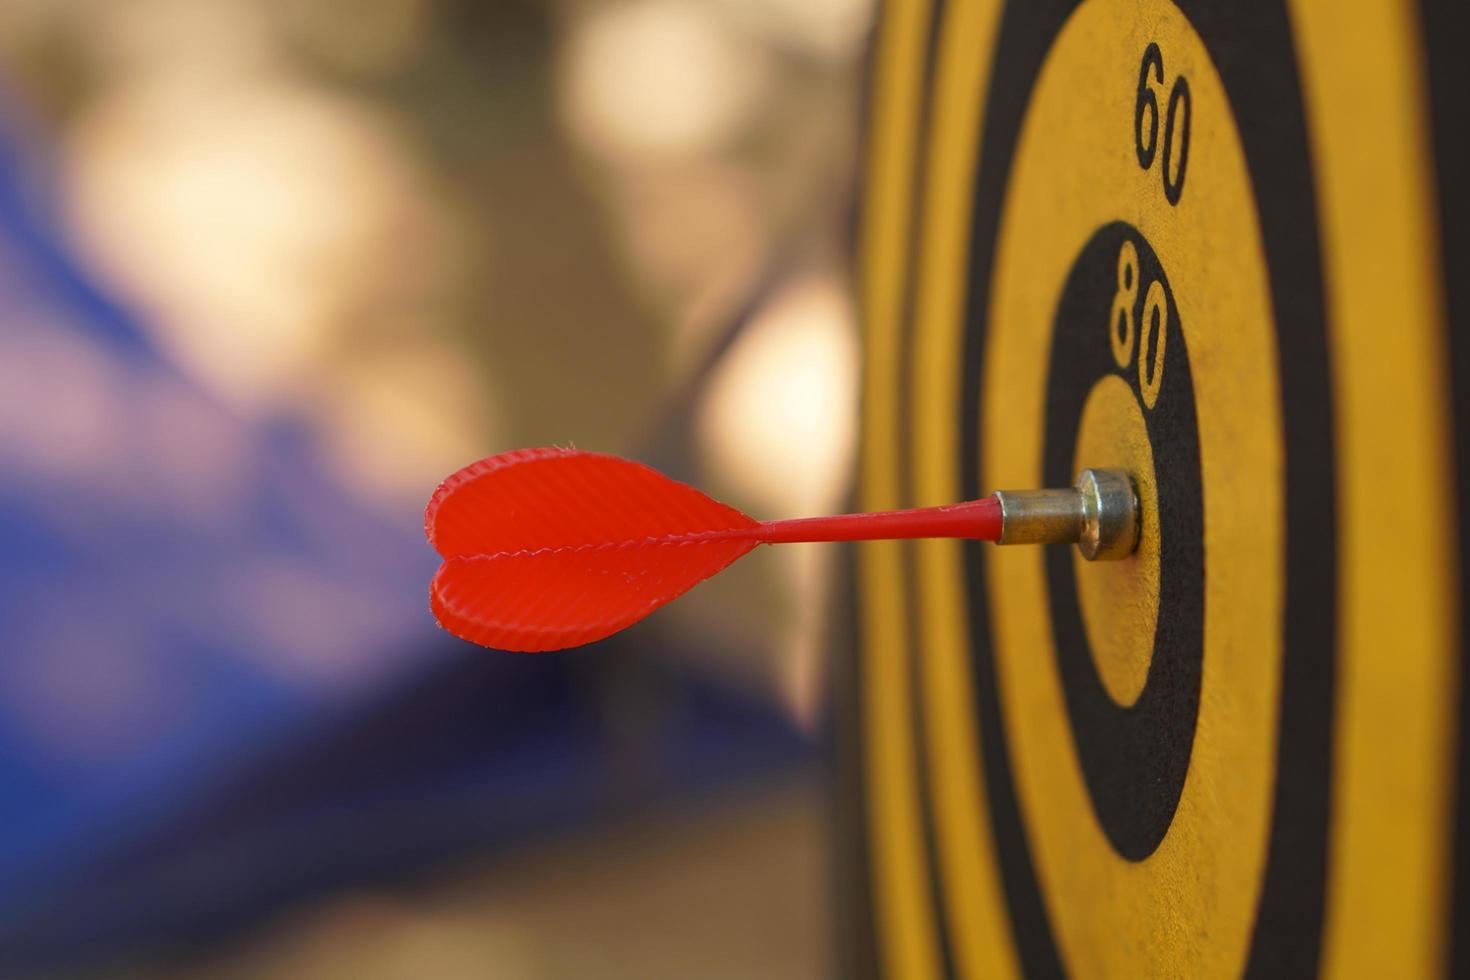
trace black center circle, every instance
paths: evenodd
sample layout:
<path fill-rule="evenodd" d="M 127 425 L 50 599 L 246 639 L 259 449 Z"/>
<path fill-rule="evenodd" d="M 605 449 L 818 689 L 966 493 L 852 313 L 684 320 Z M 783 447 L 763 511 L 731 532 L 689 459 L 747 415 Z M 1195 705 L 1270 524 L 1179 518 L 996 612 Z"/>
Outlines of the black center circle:
<path fill-rule="evenodd" d="M 1198 431 L 1190 363 L 1173 292 L 1154 250 L 1133 226 L 1117 221 L 1098 230 L 1084 246 L 1067 279 L 1056 311 L 1046 401 L 1043 483 L 1047 486 L 1068 486 L 1074 477 L 1074 451 L 1086 399 L 1099 380 L 1119 374 L 1138 400 L 1155 461 L 1159 528 L 1159 613 L 1153 627 L 1153 652 L 1144 688 L 1132 706 L 1122 707 L 1109 696 L 1096 667 L 1078 600 L 1072 550 L 1048 548 L 1046 570 L 1058 665 L 1077 752 L 1096 815 L 1115 851 L 1134 862 L 1151 855 L 1167 833 L 1184 787 L 1199 706 L 1204 626 L 1203 528 Z M 1164 305 L 1146 303 L 1155 282 L 1162 290 Z M 1159 347 L 1163 349 L 1162 366 L 1154 370 Z M 1153 405 L 1144 396 L 1143 385 L 1150 385 Z"/>

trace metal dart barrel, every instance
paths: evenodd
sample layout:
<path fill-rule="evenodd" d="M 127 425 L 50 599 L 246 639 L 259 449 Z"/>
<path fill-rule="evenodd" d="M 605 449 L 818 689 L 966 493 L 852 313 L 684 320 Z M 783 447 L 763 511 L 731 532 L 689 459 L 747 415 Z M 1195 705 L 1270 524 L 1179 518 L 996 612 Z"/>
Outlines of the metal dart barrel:
<path fill-rule="evenodd" d="M 1113 469 L 1083 469 L 1073 488 L 994 492 L 1001 509 L 1001 531 L 998 543 L 1002 545 L 1023 544 L 1076 543 L 1087 560 L 1117 560 L 1129 556 L 1137 546 L 1140 530 L 1138 495 L 1132 481 L 1125 471 Z"/>

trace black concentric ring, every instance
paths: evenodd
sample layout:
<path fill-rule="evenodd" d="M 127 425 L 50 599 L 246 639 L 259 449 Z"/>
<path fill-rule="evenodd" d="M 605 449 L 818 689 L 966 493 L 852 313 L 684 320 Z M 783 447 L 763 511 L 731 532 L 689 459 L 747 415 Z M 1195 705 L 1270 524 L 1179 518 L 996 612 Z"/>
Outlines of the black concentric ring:
<path fill-rule="evenodd" d="M 1046 486 L 1068 486 L 1073 479 L 1074 453 L 1086 400 L 1101 378 L 1120 375 L 1138 402 L 1155 461 L 1159 531 L 1159 610 L 1153 629 L 1153 649 L 1145 685 L 1135 703 L 1125 707 L 1113 701 L 1099 675 L 1079 605 L 1072 550 L 1052 547 L 1046 554 L 1049 606 L 1059 668 L 1075 745 L 1095 813 L 1114 850 L 1131 861 L 1144 860 L 1158 847 L 1171 823 L 1185 783 L 1198 715 L 1204 630 L 1203 524 L 1198 433 L 1192 376 L 1178 309 L 1164 269 L 1148 241 L 1131 225 L 1117 221 L 1098 230 L 1086 244 L 1074 264 L 1057 307 L 1048 377 L 1042 483 Z M 1127 366 L 1120 370 L 1108 337 L 1108 317 L 1116 286 L 1120 246 L 1132 244 L 1137 263 Z M 1149 407 L 1140 389 L 1139 359 L 1149 360 L 1160 330 L 1168 332 L 1156 403 Z M 1161 285 L 1166 302 L 1162 324 L 1145 323 L 1145 293 L 1154 281 Z"/>

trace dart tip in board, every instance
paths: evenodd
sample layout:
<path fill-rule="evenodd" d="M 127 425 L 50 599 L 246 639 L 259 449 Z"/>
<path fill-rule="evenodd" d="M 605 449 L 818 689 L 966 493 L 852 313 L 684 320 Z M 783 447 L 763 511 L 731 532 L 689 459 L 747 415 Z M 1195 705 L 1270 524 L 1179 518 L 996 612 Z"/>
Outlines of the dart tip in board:
<path fill-rule="evenodd" d="M 1087 557 L 1122 557 L 1137 543 L 1136 495 L 1127 476 L 1113 471 L 1085 471 L 1077 487 L 1054 491 L 1003 492 L 983 499 L 936 507 L 761 522 L 643 464 L 605 454 L 553 447 L 506 452 L 468 465 L 446 479 L 434 492 L 425 511 L 425 535 L 444 560 L 430 584 L 430 606 L 438 624 L 463 639 L 499 650 L 539 653 L 594 642 L 626 628 L 763 544 L 940 537 L 995 541 L 1001 543 L 1078 542 Z"/>

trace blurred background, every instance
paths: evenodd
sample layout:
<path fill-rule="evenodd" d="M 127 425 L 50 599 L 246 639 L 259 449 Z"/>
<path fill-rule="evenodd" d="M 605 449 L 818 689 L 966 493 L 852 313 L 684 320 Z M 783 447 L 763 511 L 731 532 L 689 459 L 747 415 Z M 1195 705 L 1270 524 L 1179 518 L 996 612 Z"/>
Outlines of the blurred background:
<path fill-rule="evenodd" d="M 633 630 L 589 649 L 537 656 L 490 654 L 436 629 L 425 590 L 438 560 L 422 539 L 422 508 L 438 480 L 469 461 L 507 449 L 556 443 L 635 456 L 767 519 L 845 507 L 854 445 L 857 348 L 848 272 L 864 59 L 874 10 L 865 0 L 0 0 L 0 975 L 133 977 L 808 977 L 833 971 L 827 694 L 846 556 L 835 546 L 765 548 Z"/>

